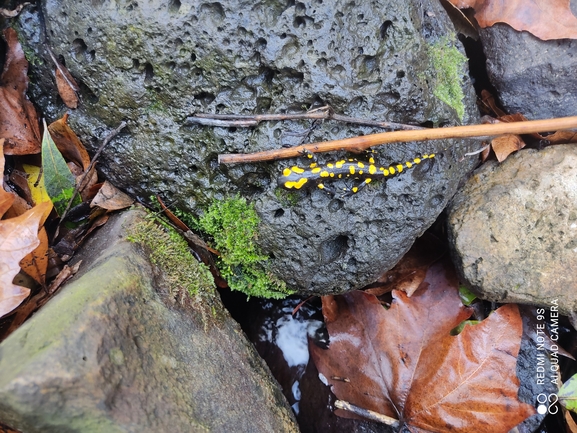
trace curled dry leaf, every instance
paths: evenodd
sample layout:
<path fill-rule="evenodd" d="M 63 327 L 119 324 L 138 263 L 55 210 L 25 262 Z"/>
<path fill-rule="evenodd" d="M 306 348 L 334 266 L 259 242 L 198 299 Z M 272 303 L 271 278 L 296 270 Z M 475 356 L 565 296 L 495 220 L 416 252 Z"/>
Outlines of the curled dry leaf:
<path fill-rule="evenodd" d="M 499 162 L 503 162 L 510 154 L 519 150 L 525 147 L 525 143 L 519 135 L 513 134 L 507 134 L 496 137 L 491 141 L 491 145 Z"/>
<path fill-rule="evenodd" d="M 98 207 L 109 210 L 116 210 L 123 209 L 132 205 L 134 201 L 131 197 L 121 191 L 109 182 L 106 180 L 92 201 L 90 207 L 98 206 Z"/>
<path fill-rule="evenodd" d="M 72 109 L 76 109 L 78 105 L 78 97 L 75 88 L 78 89 L 78 87 L 75 81 L 64 66 L 60 65 L 60 67 L 57 67 L 55 73 L 57 88 L 60 96 L 64 103 L 67 107 Z"/>
<path fill-rule="evenodd" d="M 0 138 L 5 138 L 4 151 L 5 155 L 23 155 L 40 153 L 41 147 L 39 124 L 34 106 L 26 97 L 26 91 L 28 84 L 28 79 L 27 75 L 28 65 L 15 31 L 11 28 L 7 28 L 3 33 L 7 44 L 7 50 L 4 67 L 0 80 Z"/>
<path fill-rule="evenodd" d="M 387 311 L 374 296 L 361 292 L 355 292 L 333 297 L 336 304 L 331 313 L 337 319 L 326 323 L 331 342 L 327 351 L 310 343 L 311 355 L 320 373 L 327 379 L 338 399 L 347 401 L 356 406 L 399 419 L 413 432 L 444 431 L 505 433 L 535 412 L 533 407 L 518 400 L 519 381 L 516 375 L 516 363 L 522 335 L 522 321 L 516 305 L 504 306 L 492 313 L 489 318 L 474 326 L 468 326 L 457 336 L 451 336 L 451 330 L 469 317 L 470 312 L 459 300 L 456 276 L 448 264 L 436 263 L 429 270 L 419 290 L 410 298 L 402 291 L 393 291 L 393 303 Z M 349 416 L 346 412 L 336 413 L 342 416 Z"/>
<path fill-rule="evenodd" d="M 505 23 L 519 31 L 528 31 L 540 39 L 544 40 L 559 39 L 577 39 L 577 19 L 572 13 L 569 0 L 448 0 L 460 9 L 471 8 L 475 10 L 475 18 L 481 28 L 488 27 L 498 22 Z"/>

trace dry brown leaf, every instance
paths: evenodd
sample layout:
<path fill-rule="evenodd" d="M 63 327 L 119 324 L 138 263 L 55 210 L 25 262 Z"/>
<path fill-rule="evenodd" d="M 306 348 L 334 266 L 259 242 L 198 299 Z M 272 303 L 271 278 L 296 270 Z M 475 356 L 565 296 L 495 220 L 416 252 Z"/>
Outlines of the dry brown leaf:
<path fill-rule="evenodd" d="M 38 232 L 46 212 L 53 206 L 48 201 L 31 209 L 19 217 L 0 221 L 0 317 L 9 313 L 21 303 L 30 293 L 29 289 L 13 284 L 13 279 L 20 271 L 19 261 L 39 245 Z"/>
<path fill-rule="evenodd" d="M 39 153 L 41 149 L 40 130 L 34 105 L 26 98 L 26 91 L 28 84 L 28 79 L 27 75 L 28 65 L 15 31 L 11 28 L 7 28 L 3 33 L 8 47 L 5 60 L 4 69 L 0 78 L 0 138 L 5 138 L 4 151 L 5 155 L 22 155 Z"/>
<path fill-rule="evenodd" d="M 105 181 L 103 185 L 92 201 L 89 207 L 93 207 L 97 206 L 109 210 L 116 210 L 123 209 L 132 205 L 134 201 L 131 197 L 121 191 L 109 182 Z"/>
<path fill-rule="evenodd" d="M 577 39 L 577 19 L 572 13 L 569 0 L 448 0 L 460 9 L 471 8 L 475 9 L 475 17 L 480 27 L 488 27 L 498 22 L 505 23 L 519 31 L 528 31 L 542 40 L 561 39 Z"/>
<path fill-rule="evenodd" d="M 90 167 L 90 157 L 87 151 L 74 132 L 69 126 L 67 122 L 68 114 L 65 114 L 62 118 L 54 122 L 48 126 L 49 131 L 58 149 L 62 154 L 66 160 L 71 162 L 82 169 L 75 168 L 68 163 L 72 173 L 76 176 L 77 183 L 80 182 L 84 173 Z M 89 190 L 97 182 L 98 178 L 95 167 L 93 167 L 89 175 L 84 178 L 83 185 L 79 186 L 79 190 L 83 200 L 87 200 L 91 196 Z"/>
<path fill-rule="evenodd" d="M 491 145 L 494 152 L 499 162 L 503 162 L 510 154 L 521 149 L 525 147 L 525 143 L 519 135 L 511 134 L 507 134 L 500 136 L 496 137 L 491 141 Z"/>
<path fill-rule="evenodd" d="M 433 235 L 426 234 L 417 239 L 411 248 L 394 268 L 381 275 L 376 282 L 370 285 L 369 288 L 363 290 L 368 293 L 378 296 L 391 292 L 393 289 L 405 291 L 409 297 L 416 291 L 424 279 L 427 271 L 431 264 L 440 258 L 444 253 L 445 249 L 441 241 Z"/>
<path fill-rule="evenodd" d="M 43 286 L 44 286 L 46 279 L 46 272 L 48 264 L 48 236 L 45 228 L 43 226 L 38 233 L 38 238 L 40 242 L 37 248 L 21 260 L 20 265 L 23 271 L 25 272 L 37 282 Z"/>
<path fill-rule="evenodd" d="M 55 73 L 57 88 L 60 96 L 62 100 L 67 107 L 72 109 L 76 109 L 78 105 L 78 101 L 77 90 L 74 89 L 73 86 L 78 90 L 78 86 L 75 81 L 64 66 L 58 65 L 61 67 L 57 67 Z"/>
<path fill-rule="evenodd" d="M 516 363 L 522 335 L 522 321 L 516 305 L 507 305 L 496 310 L 487 319 L 475 326 L 468 326 L 457 336 L 451 336 L 451 330 L 470 316 L 470 311 L 461 304 L 457 289 L 458 281 L 451 267 L 447 264 L 437 263 L 430 268 L 420 289 L 410 298 L 403 292 L 394 290 L 392 307 L 387 311 L 374 296 L 361 292 L 355 292 L 333 297 L 336 304 L 332 309 L 335 320 L 326 324 L 331 341 L 327 351 L 310 343 L 311 355 L 320 373 L 327 379 L 338 399 L 347 401 L 359 407 L 399 419 L 413 432 L 436 431 L 458 431 L 464 433 L 505 433 L 535 412 L 533 407 L 518 400 L 519 381 L 516 375 Z M 336 413 L 342 416 L 349 416 L 346 412 Z"/>

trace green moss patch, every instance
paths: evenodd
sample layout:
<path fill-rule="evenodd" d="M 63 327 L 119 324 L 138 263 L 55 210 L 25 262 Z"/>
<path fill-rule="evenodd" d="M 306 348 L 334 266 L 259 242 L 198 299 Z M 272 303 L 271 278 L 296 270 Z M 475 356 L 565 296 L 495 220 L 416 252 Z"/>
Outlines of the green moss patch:
<path fill-rule="evenodd" d="M 433 93 L 438 98 L 457 111 L 460 120 L 462 120 L 464 115 L 464 103 L 463 105 L 464 94 L 462 89 L 464 70 L 465 65 L 468 59 L 446 38 L 445 38 L 429 47 L 429 52 L 436 77 L 436 81 Z"/>
<path fill-rule="evenodd" d="M 244 198 L 238 196 L 221 201 L 214 202 L 205 213 L 196 223 L 196 227 L 212 237 L 214 241 L 214 246 L 221 254 L 219 261 L 219 268 L 223 276 L 227 281 L 231 289 L 243 292 L 249 296 L 281 299 L 292 293 L 287 287 L 285 283 L 267 271 L 267 263 L 268 257 L 262 254 L 255 243 L 259 219 L 253 205 L 248 203 Z"/>
<path fill-rule="evenodd" d="M 155 220 L 151 219 L 139 223 L 130 228 L 128 240 L 142 244 L 150 253 L 150 261 L 163 271 L 166 283 L 172 295 L 179 296 L 184 292 L 193 297 L 204 294 L 214 293 L 214 281 L 209 269 L 191 254 L 187 242 L 171 227 L 162 228 Z"/>

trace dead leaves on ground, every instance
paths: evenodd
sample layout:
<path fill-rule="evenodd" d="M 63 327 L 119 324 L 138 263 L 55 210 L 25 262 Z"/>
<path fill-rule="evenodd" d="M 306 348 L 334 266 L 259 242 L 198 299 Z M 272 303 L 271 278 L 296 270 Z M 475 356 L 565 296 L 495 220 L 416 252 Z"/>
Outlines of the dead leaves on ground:
<path fill-rule="evenodd" d="M 507 432 L 535 412 L 533 407 L 519 401 L 517 397 L 519 382 L 516 376 L 516 363 L 522 335 L 522 321 L 516 305 L 507 305 L 496 310 L 484 321 L 474 326 L 466 326 L 458 336 L 452 336 L 451 331 L 470 316 L 469 308 L 463 306 L 458 295 L 456 278 L 449 267 L 439 262 L 430 267 L 419 290 L 410 298 L 403 292 L 394 290 L 392 306 L 387 311 L 375 296 L 358 291 L 340 296 L 328 297 L 323 301 L 323 309 L 330 338 L 329 350 L 324 350 L 311 343 L 311 354 L 319 371 L 331 385 L 333 393 L 342 401 L 398 419 L 412 431 Z M 339 415 L 348 416 L 346 411 Z"/>
<path fill-rule="evenodd" d="M 577 19 L 572 13 L 570 6 L 570 0 L 510 0 L 506 1 L 498 0 L 448 0 L 455 6 L 461 9 L 472 8 L 475 12 L 474 16 L 480 27 L 485 28 L 499 22 L 507 24 L 519 31 L 528 31 L 540 39 L 544 40 L 559 39 L 577 39 Z"/>
<path fill-rule="evenodd" d="M 64 264 L 93 227 L 97 227 L 106 221 L 106 212 L 130 206 L 133 200 L 109 184 L 99 185 L 94 166 L 86 150 L 67 122 L 67 115 L 47 126 L 45 122 L 42 135 L 35 108 L 26 97 L 28 83 L 27 72 L 28 64 L 14 31 L 9 28 L 3 32 L 7 43 L 6 63 L 0 79 L 0 171 L 4 173 L 5 160 L 4 155 L 9 155 L 9 184 L 4 184 L 4 176 L 0 181 L 0 318 L 14 311 L 31 293 L 35 295 L 25 308 L 18 308 L 16 316 L 19 324 L 36 308 L 46 301 L 59 285 L 73 274 L 77 268 Z M 58 230 L 60 219 L 69 207 L 84 202 L 86 210 L 75 211 L 78 217 L 73 228 L 63 226 Z M 23 273 L 29 276 L 28 288 L 14 283 L 15 277 L 19 282 Z M 47 274 L 58 277 L 50 284 Z M 43 225 L 47 219 L 50 224 Z"/>
<path fill-rule="evenodd" d="M 0 138 L 5 138 L 4 149 L 4 155 L 23 155 L 40 153 L 40 131 L 35 108 L 26 95 L 28 83 L 27 71 L 28 65 L 15 31 L 11 28 L 7 28 L 4 32 L 7 48 L 4 69 L 0 78 Z"/>

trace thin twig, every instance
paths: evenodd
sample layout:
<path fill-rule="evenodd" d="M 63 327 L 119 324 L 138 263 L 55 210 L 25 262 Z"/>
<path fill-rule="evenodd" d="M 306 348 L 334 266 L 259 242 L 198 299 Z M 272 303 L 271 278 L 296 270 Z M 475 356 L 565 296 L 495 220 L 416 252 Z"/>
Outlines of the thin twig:
<path fill-rule="evenodd" d="M 126 126 L 126 122 L 122 121 L 117 128 L 110 132 L 104 139 L 99 147 L 97 151 L 94 155 L 88 167 L 83 174 L 81 178 L 77 183 L 74 189 L 72 196 L 69 201 L 67 206 L 60 219 L 60 221 L 56 231 L 56 236 L 59 230 L 60 224 L 65 218 L 76 196 L 80 191 L 80 187 L 82 187 L 87 177 L 94 167 L 101 153 L 106 145 Z"/>
<path fill-rule="evenodd" d="M 399 420 L 377 412 L 361 408 L 351 404 L 348 402 L 340 400 L 336 400 L 334 404 L 336 408 L 348 411 L 355 414 L 367 419 L 388 425 L 394 428 L 398 428 L 400 424 Z"/>
<path fill-rule="evenodd" d="M 474 125 L 429 129 L 396 131 L 373 134 L 345 139 L 307 144 L 290 148 L 277 149 L 249 154 L 222 154 L 218 156 L 218 162 L 222 164 L 243 163 L 276 160 L 301 156 L 306 151 L 313 153 L 327 152 L 339 150 L 346 150 L 354 152 L 359 152 L 375 146 L 397 142 L 422 141 L 440 139 L 481 137 L 505 134 L 525 134 L 539 132 L 564 130 L 577 128 L 577 116 L 540 120 L 492 124 Z"/>
<path fill-rule="evenodd" d="M 204 126 L 235 127 L 248 127 L 255 126 L 259 123 L 265 121 L 306 120 L 334 120 L 349 123 L 391 129 L 410 130 L 425 129 L 419 126 L 409 125 L 391 122 L 382 122 L 357 118 L 336 114 L 328 105 L 320 108 L 303 113 L 266 114 L 254 115 L 213 114 L 199 113 L 185 119 L 185 125 L 196 124 Z"/>

